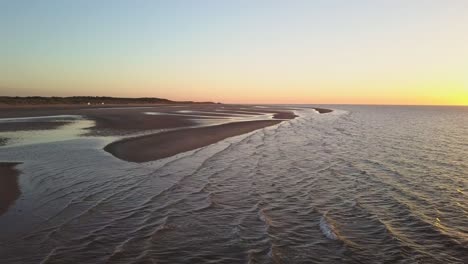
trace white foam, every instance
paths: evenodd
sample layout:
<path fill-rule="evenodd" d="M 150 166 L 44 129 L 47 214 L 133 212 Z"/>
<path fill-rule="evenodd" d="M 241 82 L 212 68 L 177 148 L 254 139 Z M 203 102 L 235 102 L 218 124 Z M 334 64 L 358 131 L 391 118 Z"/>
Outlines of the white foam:
<path fill-rule="evenodd" d="M 326 214 L 322 216 L 320 220 L 320 224 L 319 225 L 322 232 L 327 238 L 333 240 L 337 240 L 337 236 L 333 230 L 333 226 L 330 225 L 327 220 Z"/>

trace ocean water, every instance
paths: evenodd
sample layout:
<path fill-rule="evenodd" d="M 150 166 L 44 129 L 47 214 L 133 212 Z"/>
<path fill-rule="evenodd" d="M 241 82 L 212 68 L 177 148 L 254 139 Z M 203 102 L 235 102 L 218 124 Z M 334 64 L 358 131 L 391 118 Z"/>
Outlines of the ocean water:
<path fill-rule="evenodd" d="M 0 147 L 0 161 L 24 161 L 19 167 L 23 174 L 19 178 L 22 195 L 6 214 L 0 216 L 0 263 L 446 263 L 468 263 L 468 107 L 329 106 L 334 112 L 321 115 L 312 110 L 297 110 L 299 118 L 247 134 L 231 138 L 203 148 L 163 160 L 141 164 L 128 163 L 117 159 L 101 149 L 110 141 L 105 138 L 78 137 L 63 141 Z"/>

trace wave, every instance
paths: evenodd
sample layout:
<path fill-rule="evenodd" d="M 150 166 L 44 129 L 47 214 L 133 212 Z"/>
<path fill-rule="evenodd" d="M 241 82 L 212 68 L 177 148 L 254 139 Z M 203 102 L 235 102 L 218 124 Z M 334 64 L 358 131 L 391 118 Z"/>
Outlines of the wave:
<path fill-rule="evenodd" d="M 328 212 L 321 217 L 319 225 L 322 232 L 327 238 L 333 240 L 337 240 L 338 238 L 337 232 L 335 226 L 332 224 L 331 223 L 327 216 L 327 215 Z"/>

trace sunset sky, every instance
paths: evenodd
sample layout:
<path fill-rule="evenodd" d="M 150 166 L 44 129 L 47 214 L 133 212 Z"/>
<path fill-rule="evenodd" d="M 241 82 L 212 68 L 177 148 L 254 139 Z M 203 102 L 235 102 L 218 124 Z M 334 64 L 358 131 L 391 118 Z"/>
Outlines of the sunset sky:
<path fill-rule="evenodd" d="M 228 103 L 337 103 L 360 104 L 450 104 L 468 105 L 468 0 L 387 0 L 350 1 L 346 0 L 296 1 L 254 0 L 224 1 L 218 0 L 116 1 L 78 1 L 66 0 L 46 1 L 0 0 L 0 95 L 19 96 L 35 95 L 52 96 L 66 96 L 79 95 L 133 97 L 160 97 L 175 100 L 218 101 Z"/>

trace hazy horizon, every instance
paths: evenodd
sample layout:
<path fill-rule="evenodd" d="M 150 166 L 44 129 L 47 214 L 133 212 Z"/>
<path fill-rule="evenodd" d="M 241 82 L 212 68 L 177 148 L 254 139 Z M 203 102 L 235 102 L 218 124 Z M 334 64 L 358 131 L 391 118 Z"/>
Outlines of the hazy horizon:
<path fill-rule="evenodd" d="M 0 42 L 0 96 L 81 96 L 156 97 L 179 101 L 209 101 L 227 103 L 298 104 L 445 105 L 468 105 L 468 1 L 387 1 L 378 3 L 370 1 L 291 1 L 287 3 L 254 1 L 239 1 L 232 3 L 213 1 L 101 1 L 97 3 L 93 1 L 1 1 L 0 6 L 0 34 L 5 41 Z"/>
<path fill-rule="evenodd" d="M 128 98 L 135 99 L 151 98 L 164 99 L 175 102 L 198 102 L 215 103 L 228 104 L 261 105 L 317 105 L 327 105 L 334 106 L 332 105 L 341 106 L 413 106 L 417 107 L 420 106 L 424 107 L 425 106 L 429 107 L 433 106 L 438 107 L 468 107 L 468 105 L 462 104 L 389 104 L 367 103 L 315 103 L 312 101 L 308 103 L 283 103 L 279 102 L 261 103 L 251 102 L 247 103 L 243 102 L 228 102 L 228 103 L 220 101 L 204 101 L 182 100 L 173 100 L 170 98 L 164 98 L 155 96 L 127 97 L 117 97 L 105 95 L 75 95 L 65 96 L 31 95 L 26 95 L 22 96 L 5 96 L 8 97 L 19 97 L 23 98 L 32 97 L 39 97 L 50 98 L 57 97 L 61 98 L 76 97 L 107 97 L 119 99 L 119 98 L 126 99 Z"/>

